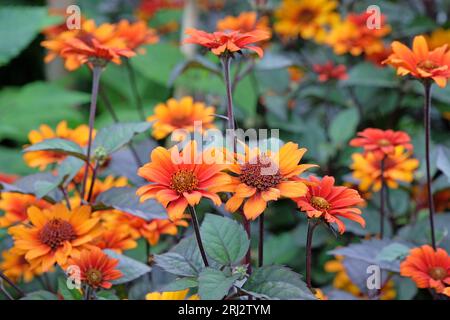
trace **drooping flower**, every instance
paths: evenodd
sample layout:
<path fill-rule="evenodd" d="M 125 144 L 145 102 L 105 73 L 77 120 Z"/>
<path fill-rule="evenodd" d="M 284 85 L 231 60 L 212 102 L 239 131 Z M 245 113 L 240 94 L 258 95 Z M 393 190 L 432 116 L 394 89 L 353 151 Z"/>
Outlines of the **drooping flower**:
<path fill-rule="evenodd" d="M 250 32 L 242 32 L 238 31 L 226 32 L 217 32 L 209 33 L 196 29 L 188 28 L 185 33 L 190 36 L 184 40 L 184 43 L 188 43 L 197 44 L 210 49 L 212 53 L 218 56 L 240 52 L 245 49 L 253 51 L 257 53 L 259 57 L 263 57 L 263 51 L 260 47 L 253 45 L 257 42 L 269 39 L 270 35 L 267 31 L 261 30 L 254 30 Z"/>
<path fill-rule="evenodd" d="M 167 219 L 154 219 L 147 223 L 142 230 L 142 234 L 147 240 L 150 244 L 154 246 L 159 242 L 161 235 L 170 235 L 175 236 L 178 232 L 178 226 L 187 227 L 189 223 L 185 220 L 180 219 L 175 221 L 171 221 Z"/>
<path fill-rule="evenodd" d="M 139 21 L 132 23 L 124 19 L 118 22 L 116 34 L 119 38 L 123 38 L 125 40 L 125 44 L 128 49 L 141 53 L 145 53 L 145 50 L 140 46 L 157 43 L 159 39 L 154 29 L 148 27 L 144 21 Z"/>
<path fill-rule="evenodd" d="M 26 222 L 28 217 L 27 212 L 28 208 L 32 206 L 36 206 L 41 209 L 48 208 L 52 205 L 45 200 L 39 199 L 32 195 L 16 193 L 5 192 L 0 194 L 0 210 L 4 211 L 4 215 L 0 217 L 0 228 L 5 228 L 18 223 L 22 222 Z"/>
<path fill-rule="evenodd" d="M 429 35 L 425 36 L 426 39 L 430 50 L 433 50 L 437 48 L 441 47 L 445 45 L 450 45 L 450 29 L 447 29 L 439 28 L 435 30 Z"/>
<path fill-rule="evenodd" d="M 189 289 L 184 289 L 186 290 L 167 292 L 152 292 L 147 294 L 146 296 L 146 300 L 198 300 L 200 299 L 198 295 L 192 295 L 191 297 L 187 298 L 188 292 L 189 294 Z"/>
<path fill-rule="evenodd" d="M 412 50 L 403 44 L 397 41 L 395 41 L 391 44 L 393 53 L 383 62 L 392 66 L 397 69 L 397 74 L 401 76 L 409 75 L 422 80 L 434 80 L 438 86 L 445 87 L 450 76 L 450 51 L 447 50 L 447 44 L 430 51 L 424 36 L 416 36 L 413 41 L 413 46 Z"/>
<path fill-rule="evenodd" d="M 348 76 L 346 66 L 341 64 L 337 65 L 336 65 L 331 61 L 329 61 L 323 64 L 314 64 L 313 67 L 314 72 L 318 74 L 318 80 L 321 82 L 326 82 L 332 80 L 344 80 L 348 79 Z"/>
<path fill-rule="evenodd" d="M 88 206 L 82 206 L 69 211 L 63 204 L 56 204 L 50 208 L 42 210 L 36 207 L 30 207 L 28 210 L 28 219 L 32 225 L 20 225 L 9 228 L 9 233 L 13 236 L 15 247 L 19 253 L 24 254 L 27 261 L 34 267 L 42 267 L 43 272 L 47 271 L 56 263 L 63 267 L 67 262 L 68 257 L 79 255 L 81 249 L 90 247 L 90 242 L 97 238 L 101 234 L 101 230 L 98 223 L 98 218 L 91 218 L 91 208 Z"/>
<path fill-rule="evenodd" d="M 269 27 L 269 23 L 268 18 L 264 16 L 258 19 L 256 12 L 241 12 L 238 17 L 231 16 L 227 16 L 217 22 L 217 30 L 225 32 L 226 31 L 239 31 L 243 33 L 250 32 L 256 29 L 263 30 L 271 34 L 271 31 Z"/>
<path fill-rule="evenodd" d="M 78 258 L 71 258 L 69 261 L 69 265 L 79 267 L 80 274 L 80 280 L 94 289 L 102 288 L 104 289 L 108 289 L 112 287 L 111 281 L 121 278 L 123 276 L 122 272 L 116 269 L 119 262 L 119 260 L 111 258 L 100 249 L 96 247 L 93 247 L 82 251 Z M 71 272 L 69 270 L 69 276 L 71 276 Z"/>
<path fill-rule="evenodd" d="M 309 168 L 316 167 L 316 165 L 306 164 L 299 164 L 303 156 L 307 150 L 304 148 L 299 149 L 297 144 L 290 142 L 281 147 L 278 152 L 262 152 L 257 148 L 251 149 L 245 145 L 245 154 L 237 154 L 235 163 L 228 168 L 234 176 L 231 177 L 231 183 L 225 187 L 224 191 L 233 192 L 232 196 L 226 203 L 225 207 L 228 211 L 233 212 L 237 211 L 243 203 L 243 213 L 248 220 L 254 220 L 265 210 L 269 201 L 275 201 L 282 197 L 289 198 L 295 198 L 305 195 L 307 191 L 307 187 L 298 176 Z"/>
<path fill-rule="evenodd" d="M 430 245 L 424 245 L 423 246 L 411 249 L 409 256 L 400 264 L 400 273 L 402 276 L 409 277 L 415 282 L 418 288 L 431 288 L 440 293 L 450 296 L 450 257 L 444 249 L 439 248 L 435 251 Z"/>
<path fill-rule="evenodd" d="M 309 178 L 311 183 L 308 187 L 308 191 L 305 196 L 295 199 L 300 210 L 306 213 L 309 218 L 318 218 L 323 220 L 330 224 L 333 223 L 337 224 L 339 232 L 342 234 L 345 230 L 345 225 L 341 219 L 344 218 L 355 221 L 365 228 L 365 220 L 361 216 L 362 212 L 357 206 L 362 204 L 364 201 L 356 190 L 342 186 L 335 186 L 335 179 L 329 176 L 325 176 L 321 180 L 313 176 Z"/>
<path fill-rule="evenodd" d="M 85 147 L 88 143 L 89 128 L 85 125 L 81 125 L 73 129 L 68 128 L 66 121 L 61 121 L 54 130 L 45 124 L 40 126 L 39 130 L 33 130 L 27 135 L 31 145 L 41 142 L 47 139 L 60 138 L 69 140 L 76 143 L 81 147 Z M 32 151 L 24 153 L 24 159 L 28 166 L 33 167 L 37 167 L 41 170 L 43 170 L 49 165 L 55 163 L 59 163 L 67 157 L 66 154 L 49 151 Z"/>
<path fill-rule="evenodd" d="M 384 162 L 384 179 L 387 186 L 392 189 L 398 188 L 398 182 L 411 182 L 414 178 L 414 171 L 419 167 L 419 162 L 417 159 L 411 158 L 411 154 L 405 151 L 404 146 L 396 146 L 393 154 L 387 156 Z M 356 153 L 352 155 L 353 162 L 351 166 L 353 170 L 353 177 L 359 181 L 359 189 L 364 192 L 369 190 L 371 188 L 376 192 L 381 189 L 381 158 L 376 156 L 376 153 L 368 152 L 364 154 Z"/>
<path fill-rule="evenodd" d="M 15 282 L 22 280 L 27 283 L 33 281 L 34 277 L 42 274 L 39 268 L 32 268 L 28 261 L 25 258 L 23 254 L 18 254 L 13 248 L 2 253 L 3 261 L 0 262 L 0 268 L 8 278 Z"/>
<path fill-rule="evenodd" d="M 412 151 L 413 147 L 410 136 L 404 131 L 383 130 L 375 128 L 367 128 L 362 131 L 357 133 L 358 137 L 351 140 L 349 144 L 354 147 L 363 147 L 365 152 L 373 152 L 377 156 L 382 158 L 385 155 L 389 154 L 393 154 L 397 146 L 403 146 L 407 150 Z"/>
<path fill-rule="evenodd" d="M 205 130 L 215 128 L 214 121 L 215 108 L 211 106 L 207 106 L 202 102 L 195 102 L 192 97 L 188 96 L 177 100 L 173 98 L 169 99 L 166 103 L 161 103 L 155 106 L 153 115 L 147 118 L 147 121 L 153 122 L 152 127 L 152 134 L 155 139 L 163 139 L 177 129 L 182 129 L 190 132 L 194 132 L 194 122 L 201 122 L 201 130 Z"/>
<path fill-rule="evenodd" d="M 385 16 L 381 15 L 380 27 L 370 28 L 368 19 L 371 19 L 371 13 L 364 13 L 359 14 L 351 13 L 344 20 L 334 24 L 326 38 L 326 43 L 333 48 L 334 52 L 338 55 L 349 53 L 354 56 L 358 56 L 364 53 L 368 55 L 381 52 L 385 49 L 381 39 L 391 32 L 390 26 L 385 23 Z"/>
<path fill-rule="evenodd" d="M 183 215 L 188 205 L 193 206 L 197 205 L 203 197 L 208 198 L 217 206 L 221 204 L 221 200 L 217 193 L 211 191 L 212 188 L 219 189 L 223 185 L 229 183 L 229 176 L 221 171 L 225 169 L 226 165 L 212 163 L 206 158 L 211 154 L 206 150 L 199 153 L 195 142 L 191 141 L 186 145 L 184 149 L 180 152 L 177 145 L 169 150 L 162 147 L 158 147 L 153 150 L 151 154 L 151 161 L 138 169 L 138 175 L 152 183 L 142 186 L 136 191 L 141 201 L 154 198 L 167 208 L 169 219 L 173 221 L 179 220 Z"/>
<path fill-rule="evenodd" d="M 274 27 L 276 32 L 285 38 L 295 38 L 299 36 L 304 39 L 311 39 L 321 43 L 325 40 L 327 29 L 330 25 L 335 23 L 340 18 L 336 11 L 338 2 L 333 0 L 318 0 L 314 1 L 304 0 L 283 0 L 281 6 L 275 11 L 276 21 Z"/>

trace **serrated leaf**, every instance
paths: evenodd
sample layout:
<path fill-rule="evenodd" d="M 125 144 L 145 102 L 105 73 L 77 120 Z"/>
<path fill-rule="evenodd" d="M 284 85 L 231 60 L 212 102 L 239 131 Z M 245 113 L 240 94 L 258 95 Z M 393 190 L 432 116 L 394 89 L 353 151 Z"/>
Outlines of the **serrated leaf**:
<path fill-rule="evenodd" d="M 122 272 L 122 277 L 118 279 L 111 281 L 115 285 L 130 282 L 151 271 L 151 268 L 147 265 L 143 263 L 131 258 L 121 254 L 119 254 L 112 250 L 107 249 L 103 251 L 112 258 L 120 260 L 118 265 L 117 265 L 116 269 Z"/>
<path fill-rule="evenodd" d="M 199 271 L 193 263 L 186 257 L 180 254 L 173 252 L 169 252 L 161 255 L 155 255 L 154 258 L 156 264 L 167 272 L 171 273 L 176 275 L 183 276 L 193 277 L 198 275 Z"/>
<path fill-rule="evenodd" d="M 72 141 L 64 139 L 58 138 L 48 139 L 38 143 L 32 145 L 24 149 L 23 152 L 40 151 L 50 151 L 64 154 L 73 156 L 81 159 L 86 161 L 86 157 L 84 154 L 82 149 L 79 145 Z"/>
<path fill-rule="evenodd" d="M 162 292 L 166 292 L 179 291 L 184 290 L 188 288 L 194 288 L 198 286 L 198 282 L 197 278 L 191 277 L 183 277 L 185 278 L 180 278 L 176 279 L 163 287 L 160 291 Z"/>
<path fill-rule="evenodd" d="M 242 288 L 247 292 L 256 294 L 267 299 L 280 299 L 315 300 L 315 298 L 302 280 L 300 275 L 285 267 L 281 266 L 266 266 L 255 269 Z"/>
<path fill-rule="evenodd" d="M 222 271 L 209 268 L 205 268 L 200 274 L 198 280 L 199 294 L 202 300 L 219 300 L 223 298 L 228 292 L 233 285 L 236 280 L 239 279 L 239 275 L 233 275 L 229 277 Z"/>
<path fill-rule="evenodd" d="M 237 221 L 216 215 L 208 214 L 205 217 L 201 227 L 201 234 L 206 253 L 213 259 L 221 264 L 228 265 L 239 262 L 245 255 L 249 247 L 250 242 L 242 226 Z"/>
<path fill-rule="evenodd" d="M 99 130 L 93 143 L 93 150 L 99 147 L 105 148 L 106 152 L 110 154 L 116 151 L 131 141 L 134 136 L 147 130 L 152 126 L 149 122 L 135 122 L 133 123 L 119 123 L 103 128 Z"/>

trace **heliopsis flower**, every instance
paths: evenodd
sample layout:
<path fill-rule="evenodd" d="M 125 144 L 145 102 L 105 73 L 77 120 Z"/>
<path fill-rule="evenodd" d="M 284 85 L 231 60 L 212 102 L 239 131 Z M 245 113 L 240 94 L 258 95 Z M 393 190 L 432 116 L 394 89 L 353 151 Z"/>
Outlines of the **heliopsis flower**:
<path fill-rule="evenodd" d="M 304 39 L 314 39 L 315 41 L 320 43 L 324 41 L 328 27 L 339 19 L 339 16 L 335 10 L 337 8 L 338 2 L 333 0 L 318 0 L 314 1 L 306 0 L 283 0 L 281 6 L 276 10 L 275 15 L 277 20 L 274 25 L 275 31 L 285 38 L 294 38 L 299 36 Z"/>
<path fill-rule="evenodd" d="M 144 21 L 139 21 L 131 23 L 127 20 L 123 19 L 117 24 L 117 28 L 116 35 L 120 38 L 124 38 L 125 42 L 127 48 L 134 51 L 138 51 L 140 53 L 145 53 L 144 49 L 139 49 L 140 46 L 157 43 L 159 39 L 154 29 L 148 27 Z"/>
<path fill-rule="evenodd" d="M 175 236 L 178 232 L 178 226 L 187 227 L 189 223 L 185 220 L 181 219 L 175 221 L 171 221 L 167 219 L 152 219 L 149 223 L 145 224 L 142 230 L 142 234 L 152 246 L 156 245 L 159 241 L 161 235 L 170 235 Z"/>
<path fill-rule="evenodd" d="M 81 125 L 73 129 L 68 128 L 66 121 L 61 121 L 57 126 L 55 131 L 45 124 L 40 126 L 39 130 L 33 130 L 27 135 L 31 145 L 41 142 L 47 139 L 61 138 L 69 140 L 76 143 L 81 147 L 85 147 L 88 143 L 89 128 L 85 125 Z M 24 153 L 24 161 L 31 167 L 37 167 L 41 170 L 43 170 L 50 164 L 59 163 L 68 156 L 64 154 L 50 151 L 32 151 Z"/>
<path fill-rule="evenodd" d="M 2 253 L 3 261 L 0 262 L 0 268 L 8 278 L 15 282 L 18 282 L 23 279 L 23 281 L 27 283 L 32 281 L 35 276 L 42 274 L 39 268 L 35 268 L 33 269 L 29 263 L 25 258 L 23 254 L 18 254 L 13 248 Z"/>
<path fill-rule="evenodd" d="M 211 106 L 207 106 L 202 102 L 195 102 L 192 97 L 187 96 L 177 100 L 173 98 L 169 99 L 166 103 L 161 103 L 155 106 L 153 115 L 147 118 L 147 121 L 153 122 L 152 136 L 156 139 L 163 139 L 177 129 L 183 129 L 189 132 L 193 132 L 195 128 L 194 126 L 194 122 L 201 122 L 201 129 L 204 130 L 215 128 L 213 121 L 214 121 L 215 108 Z"/>
<path fill-rule="evenodd" d="M 370 13 L 365 12 L 360 14 L 349 14 L 346 19 L 333 25 L 329 33 L 326 38 L 326 43 L 331 46 L 336 54 L 339 55 L 349 53 L 354 56 L 358 56 L 363 53 L 368 54 L 372 54 L 382 52 L 384 49 L 382 38 L 391 32 L 390 26 L 385 24 L 385 16 L 381 15 L 380 28 L 369 28 L 368 19 L 372 18 Z"/>
<path fill-rule="evenodd" d="M 221 200 L 217 193 L 210 190 L 213 188 L 218 189 L 229 182 L 229 176 L 221 171 L 225 169 L 226 165 L 211 163 L 207 157 L 212 154 L 207 150 L 201 153 L 197 149 L 196 143 L 191 140 L 180 153 L 177 145 L 169 150 L 162 147 L 158 147 L 153 150 L 151 154 L 151 161 L 138 169 L 138 175 L 152 183 L 141 187 L 136 191 L 141 201 L 154 198 L 167 208 L 169 219 L 173 221 L 181 219 L 188 205 L 193 206 L 197 205 L 203 197 L 208 198 L 217 206 L 221 205 Z"/>
<path fill-rule="evenodd" d="M 441 28 L 434 30 L 429 36 L 425 36 L 426 39 L 428 44 L 429 49 L 433 50 L 439 47 L 441 47 L 445 45 L 450 45 L 450 29 L 446 29 Z"/>
<path fill-rule="evenodd" d="M 413 151 L 413 146 L 411 143 L 411 138 L 407 133 L 402 131 L 384 130 L 373 128 L 369 128 L 357 133 L 358 137 L 351 140 L 349 144 L 354 147 L 363 147 L 365 152 L 373 152 L 377 156 L 382 158 L 385 155 L 389 154 L 393 154 L 397 146 L 402 146 L 409 151 Z"/>
<path fill-rule="evenodd" d="M 256 52 L 260 58 L 263 56 L 263 51 L 260 47 L 253 45 L 257 42 L 269 39 L 270 35 L 267 31 L 261 30 L 254 30 L 250 32 L 242 32 L 238 31 L 226 32 L 220 32 L 208 33 L 204 31 L 188 28 L 185 33 L 191 37 L 184 39 L 184 43 L 188 43 L 197 44 L 210 49 L 212 53 L 218 56 L 228 54 L 232 54 L 236 52 L 241 52 L 241 50 L 246 49 Z"/>
<path fill-rule="evenodd" d="M 9 232 L 13 237 L 17 251 L 24 254 L 26 259 L 34 267 L 42 267 L 42 271 L 48 271 L 56 262 L 61 266 L 65 265 L 69 256 L 75 256 L 79 254 L 81 249 L 85 248 L 90 246 L 90 242 L 95 239 L 102 233 L 98 223 L 99 219 L 91 217 L 91 208 L 88 206 L 82 206 L 70 211 L 62 204 L 56 204 L 50 208 L 42 210 L 36 207 L 30 207 L 28 210 L 28 219 L 32 224 L 31 226 L 25 225 L 20 225 L 9 228 Z"/>
<path fill-rule="evenodd" d="M 256 29 L 264 30 L 270 34 L 271 32 L 269 26 L 267 17 L 261 17 L 259 20 L 256 12 L 241 12 L 238 17 L 231 16 L 227 16 L 217 22 L 217 31 L 239 31 L 243 33 L 252 31 Z"/>
<path fill-rule="evenodd" d="M 346 66 L 341 64 L 337 65 L 336 65 L 331 61 L 329 61 L 323 64 L 314 64 L 313 67 L 314 72 L 318 74 L 318 80 L 321 82 L 326 82 L 332 80 L 344 80 L 348 79 L 348 76 Z"/>
<path fill-rule="evenodd" d="M 144 230 L 145 226 L 148 222 L 144 219 L 140 217 L 124 212 L 117 210 L 103 210 L 94 212 L 93 216 L 101 219 L 102 226 L 107 230 L 114 230 L 126 227 L 127 231 L 130 235 L 132 239 L 136 240 L 143 236 L 142 234 Z"/>
<path fill-rule="evenodd" d="M 137 242 L 133 238 L 129 226 L 125 225 L 119 225 L 112 229 L 108 230 L 104 230 L 99 238 L 94 242 L 95 246 L 99 247 L 101 249 L 109 249 L 113 250 L 118 253 L 122 253 L 124 251 L 132 249 L 137 247 Z"/>
<path fill-rule="evenodd" d="M 197 295 L 192 295 L 191 297 L 187 298 L 188 292 L 189 294 L 189 289 L 185 289 L 185 290 L 169 292 L 156 292 L 148 293 L 146 296 L 146 300 L 199 300 L 199 296 Z"/>
<path fill-rule="evenodd" d="M 384 162 L 384 180 L 387 186 L 392 189 L 398 188 L 398 182 L 411 182 L 414 178 L 414 171 L 418 168 L 419 164 L 418 160 L 410 157 L 410 153 L 405 151 L 404 146 L 397 146 L 395 149 L 393 154 L 387 156 Z M 376 153 L 368 152 L 364 154 L 356 153 L 352 155 L 353 162 L 351 166 L 353 170 L 353 177 L 359 181 L 359 189 L 364 192 L 369 190 L 371 188 L 376 192 L 381 189 L 381 158 L 376 156 Z"/>
<path fill-rule="evenodd" d="M 377 67 L 386 67 L 386 65 L 382 63 L 392 54 L 392 50 L 390 47 L 384 46 L 383 50 L 378 51 L 369 53 L 368 52 L 365 56 L 365 60 L 366 60 L 372 63 Z"/>
<path fill-rule="evenodd" d="M 27 209 L 32 206 L 36 206 L 41 209 L 48 208 L 52 205 L 44 200 L 38 200 L 35 196 L 26 194 L 3 192 L 0 196 L 0 210 L 4 211 L 4 215 L 0 217 L 0 228 L 4 228 L 21 222 L 25 222 L 28 218 L 27 213 Z"/>
<path fill-rule="evenodd" d="M 281 147 L 278 152 L 262 152 L 257 148 L 251 149 L 245 145 L 245 154 L 236 154 L 236 162 L 228 167 L 233 175 L 231 178 L 231 183 L 224 188 L 223 191 L 233 192 L 232 196 L 226 203 L 225 207 L 228 211 L 233 212 L 237 211 L 244 202 L 243 211 L 246 218 L 250 220 L 256 219 L 266 209 L 268 201 L 275 201 L 282 197 L 289 198 L 295 198 L 305 195 L 307 191 L 307 187 L 298 176 L 306 170 L 317 166 L 309 164 L 299 164 L 303 156 L 307 150 L 304 148 L 299 149 L 297 144 L 290 142 Z"/>
<path fill-rule="evenodd" d="M 403 76 L 410 74 L 416 78 L 424 80 L 434 80 L 438 86 L 445 87 L 450 76 L 450 51 L 447 50 L 447 44 L 430 51 L 424 36 L 416 36 L 413 41 L 413 46 L 412 50 L 403 44 L 397 41 L 395 41 L 391 44 L 393 53 L 383 62 L 391 65 L 397 69 L 397 74 Z"/>
<path fill-rule="evenodd" d="M 450 296 L 450 257 L 444 249 L 439 248 L 435 251 L 430 245 L 424 245 L 423 246 L 411 249 L 409 256 L 400 264 L 400 273 L 402 276 L 409 277 L 415 282 L 418 288 L 431 288 L 440 293 Z"/>
<path fill-rule="evenodd" d="M 95 290 L 99 288 L 108 289 L 112 287 L 111 281 L 121 278 L 123 276 L 122 272 L 116 269 L 119 262 L 119 260 L 111 258 L 100 249 L 96 247 L 93 247 L 82 251 L 78 258 L 71 258 L 69 261 L 69 265 L 79 267 L 80 274 L 80 280 Z M 71 276 L 71 272 L 69 270 L 69 276 Z"/>
<path fill-rule="evenodd" d="M 365 228 L 365 220 L 361 217 L 362 211 L 355 206 L 361 205 L 364 201 L 356 190 L 342 186 L 335 186 L 335 179 L 329 176 L 325 176 L 320 180 L 312 175 L 309 179 L 311 183 L 308 186 L 308 191 L 305 196 L 295 199 L 300 210 L 306 213 L 309 218 L 320 218 L 330 224 L 333 223 L 337 224 L 339 232 L 342 234 L 345 230 L 345 226 L 343 222 L 340 218 L 345 218 L 356 222 Z"/>

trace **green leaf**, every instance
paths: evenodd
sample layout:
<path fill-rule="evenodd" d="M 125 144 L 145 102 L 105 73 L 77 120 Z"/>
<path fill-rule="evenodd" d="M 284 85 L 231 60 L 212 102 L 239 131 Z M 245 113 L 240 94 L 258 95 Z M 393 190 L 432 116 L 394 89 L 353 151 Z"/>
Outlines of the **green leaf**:
<path fill-rule="evenodd" d="M 300 275 L 286 267 L 273 265 L 274 266 L 265 266 L 254 270 L 252 274 L 244 285 L 243 288 L 246 292 L 253 293 L 266 299 L 286 299 L 315 300 L 315 298 L 302 280 Z"/>
<path fill-rule="evenodd" d="M 86 161 L 86 157 L 83 153 L 82 149 L 79 145 L 72 141 L 64 139 L 58 138 L 48 139 L 38 143 L 32 145 L 24 149 L 23 152 L 40 151 L 51 151 L 56 153 L 60 153 L 73 156 L 81 159 Z"/>
<path fill-rule="evenodd" d="M 118 187 L 116 188 L 112 188 L 98 195 L 96 202 L 98 204 L 135 215 L 148 221 L 152 219 L 167 219 L 166 209 L 158 202 L 156 200 L 150 199 L 142 203 L 140 202 L 139 198 L 136 194 L 136 188 L 128 187 Z"/>
<path fill-rule="evenodd" d="M 240 261 L 245 255 L 249 247 L 250 242 L 242 226 L 238 222 L 231 219 L 222 217 L 217 215 L 207 214 L 205 217 L 201 227 L 201 233 L 206 253 L 213 259 L 222 264 L 229 265 Z"/>
<path fill-rule="evenodd" d="M 25 295 L 21 300 L 58 300 L 58 297 L 54 294 L 48 291 L 42 290 L 37 290 L 39 291 L 32 292 Z"/>
<path fill-rule="evenodd" d="M 200 274 L 198 280 L 199 294 L 202 300 L 219 300 L 223 298 L 228 293 L 230 289 L 233 285 L 235 281 L 239 279 L 239 275 L 238 274 L 228 277 L 224 272 L 210 268 L 205 268 Z"/>
<path fill-rule="evenodd" d="M 99 147 L 105 148 L 106 152 L 110 154 L 116 151 L 122 147 L 129 142 L 137 134 L 147 131 L 151 127 L 151 123 L 147 122 L 135 122 L 133 123 L 122 123 L 114 124 L 110 126 L 103 128 L 99 130 L 93 143 L 93 148 L 94 150 Z"/>
<path fill-rule="evenodd" d="M 174 83 L 178 77 L 188 70 L 193 68 L 202 69 L 206 70 L 214 74 L 221 76 L 221 69 L 215 64 L 208 59 L 202 56 L 198 55 L 193 58 L 182 62 L 181 62 L 174 67 L 171 73 L 168 83 L 169 86 L 173 86 Z"/>
<path fill-rule="evenodd" d="M 191 262 L 187 257 L 175 252 L 168 252 L 161 255 L 155 255 L 154 258 L 156 264 L 167 272 L 177 275 L 182 276 L 192 277 L 197 276 L 199 271 Z"/>
<path fill-rule="evenodd" d="M 114 290 L 102 290 L 98 292 L 97 291 L 96 295 L 99 300 L 120 300 L 118 296 L 116 295 Z"/>
<path fill-rule="evenodd" d="M 395 71 L 390 68 L 377 68 L 374 64 L 365 62 L 358 64 L 349 71 L 348 75 L 348 79 L 342 82 L 343 85 L 348 86 L 364 86 L 373 87 L 394 88 L 398 86 L 398 82 L 395 75 Z"/>
<path fill-rule="evenodd" d="M 376 259 L 376 260 L 383 261 L 390 261 L 401 260 L 409 254 L 410 249 L 408 246 L 398 243 L 392 243 L 385 247 L 377 254 Z"/>
<path fill-rule="evenodd" d="M 184 290 L 188 288 L 194 288 L 198 286 L 198 282 L 197 278 L 191 277 L 185 277 L 183 278 L 178 278 L 166 285 L 165 285 L 161 291 L 170 291 L 168 292 L 179 291 Z"/>
<path fill-rule="evenodd" d="M 355 107 L 351 109 L 343 110 L 335 117 L 331 123 L 329 131 L 330 137 L 336 145 L 341 145 L 346 143 L 350 138 L 354 136 L 359 122 L 359 116 Z"/>
<path fill-rule="evenodd" d="M 83 297 L 81 293 L 78 289 L 74 288 L 73 289 L 69 289 L 67 285 L 67 279 L 62 277 L 58 279 L 58 292 L 64 299 L 65 300 L 82 300 Z"/>
<path fill-rule="evenodd" d="M 122 272 L 122 277 L 118 279 L 111 281 L 114 285 L 130 282 L 151 271 L 151 269 L 148 265 L 126 256 L 115 252 L 108 249 L 103 251 L 112 258 L 120 260 L 118 265 L 117 265 L 116 269 Z"/>
<path fill-rule="evenodd" d="M 259 60 L 257 64 L 256 65 L 256 69 L 262 71 L 272 70 L 279 69 L 283 69 L 291 66 L 294 65 L 294 64 L 291 58 L 290 59 L 287 55 L 280 53 L 276 53 L 268 52 L 264 55 L 263 59 Z"/>

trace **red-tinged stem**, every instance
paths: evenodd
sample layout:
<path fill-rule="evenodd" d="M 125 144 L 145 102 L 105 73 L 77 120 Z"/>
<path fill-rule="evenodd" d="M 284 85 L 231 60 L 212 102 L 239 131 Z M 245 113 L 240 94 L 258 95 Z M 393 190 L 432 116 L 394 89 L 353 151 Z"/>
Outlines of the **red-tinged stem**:
<path fill-rule="evenodd" d="M 313 234 L 314 230 L 318 224 L 319 222 L 312 224 L 308 218 L 307 240 L 306 243 L 306 280 L 307 286 L 311 291 L 312 289 L 311 277 L 312 259 L 312 246 Z"/>
<path fill-rule="evenodd" d="M 261 267 L 263 266 L 264 260 L 264 211 L 259 217 L 259 238 L 258 257 L 258 266 Z"/>
<path fill-rule="evenodd" d="M 427 182 L 426 180 L 427 188 L 428 199 L 429 213 L 429 219 L 431 231 L 431 239 L 432 247 L 436 250 L 435 230 L 434 223 L 434 212 L 435 212 L 433 195 L 431 185 L 430 160 L 430 146 L 431 124 L 431 82 L 424 82 L 425 95 L 424 112 L 425 139 L 425 146 L 426 150 L 425 154 L 426 160 L 426 174 Z"/>
<path fill-rule="evenodd" d="M 25 293 L 10 279 L 1 271 L 0 272 L 0 278 L 1 278 L 13 288 L 15 289 L 20 296 L 21 297 L 25 296 Z"/>
<path fill-rule="evenodd" d="M 93 173 L 89 190 L 88 195 L 86 200 L 88 204 L 89 203 L 90 203 L 93 193 L 95 182 L 97 175 L 98 170 L 99 168 L 99 164 L 97 160 L 94 167 Z"/>
<path fill-rule="evenodd" d="M 146 117 L 144 112 L 142 100 L 139 93 L 136 81 L 136 78 L 134 70 L 130 63 L 129 59 L 125 59 L 125 64 L 127 69 L 132 92 L 135 98 L 136 106 L 139 116 L 142 121 L 146 121 Z"/>
<path fill-rule="evenodd" d="M 71 208 L 70 200 L 68 194 L 66 190 L 62 185 L 60 188 L 60 189 L 64 197 L 66 204 L 66 205 L 69 210 L 73 210 Z"/>
<path fill-rule="evenodd" d="M 223 69 L 224 79 L 226 85 L 227 101 L 227 107 L 228 125 L 228 129 L 232 129 L 234 132 L 235 128 L 235 122 L 233 105 L 232 92 L 232 86 L 230 78 L 231 56 L 225 54 L 221 59 Z"/>
<path fill-rule="evenodd" d="M 381 180 L 380 201 L 380 238 L 383 239 L 384 235 L 384 230 L 385 210 L 385 191 L 386 185 L 384 176 L 385 170 L 385 163 L 386 157 L 382 157 L 384 158 L 381 161 L 380 172 L 381 170 Z"/>
<path fill-rule="evenodd" d="M 198 221 L 195 209 L 193 206 L 188 206 L 191 217 L 196 238 L 200 253 L 205 266 L 209 268 L 209 264 L 207 258 L 206 253 L 204 249 L 201 237 L 199 224 Z"/>
<path fill-rule="evenodd" d="M 94 124 L 95 120 L 95 116 L 97 104 L 97 100 L 99 87 L 100 77 L 102 71 L 102 67 L 98 66 L 93 66 L 93 75 L 92 88 L 90 109 L 89 122 L 89 133 L 87 151 L 87 156 L 84 174 L 81 192 L 81 199 L 83 200 L 85 195 L 86 187 L 90 164 L 91 152 L 92 145 Z"/>

